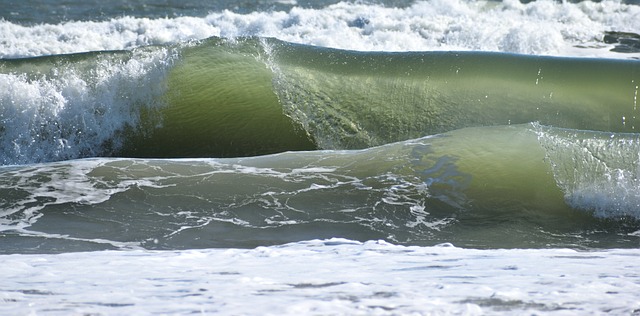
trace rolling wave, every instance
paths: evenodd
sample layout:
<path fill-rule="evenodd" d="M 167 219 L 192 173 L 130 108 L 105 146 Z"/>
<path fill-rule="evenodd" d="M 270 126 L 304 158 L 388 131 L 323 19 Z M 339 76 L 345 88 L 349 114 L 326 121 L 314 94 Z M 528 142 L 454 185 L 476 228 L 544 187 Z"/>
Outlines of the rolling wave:
<path fill-rule="evenodd" d="M 432 245 L 448 241 L 466 247 L 623 247 L 636 247 L 638 224 L 637 160 L 627 161 L 625 157 L 638 156 L 638 134 L 587 132 L 553 128 L 536 124 L 519 125 L 472 128 L 360 150 L 293 152 L 257 157 L 216 159 L 157 159 L 99 158 L 20 166 L 4 166 L 0 175 L 1 216 L 0 230 L 3 240 L 1 252 L 58 252 L 106 249 L 181 249 L 223 247 L 252 247 L 334 236 L 360 240 L 383 239 L 407 245 Z M 620 154 L 594 158 L 594 149 L 614 137 Z M 601 188 L 604 184 L 606 194 L 589 195 L 585 188 Z M 574 168 L 576 173 L 562 172 Z"/>
<path fill-rule="evenodd" d="M 638 93 L 640 82 L 640 62 L 631 60 L 563 58 L 476 52 L 411 52 L 397 53 L 348 51 L 293 44 L 270 38 L 212 39 L 171 46 L 155 46 L 126 51 L 101 52 L 19 59 L 0 60 L 0 131 L 1 159 L 5 165 L 100 156 L 151 157 L 225 157 L 259 155 L 291 150 L 330 149 L 358 149 L 436 134 L 466 127 L 517 124 L 533 122 L 564 128 L 631 133 L 639 126 Z"/>

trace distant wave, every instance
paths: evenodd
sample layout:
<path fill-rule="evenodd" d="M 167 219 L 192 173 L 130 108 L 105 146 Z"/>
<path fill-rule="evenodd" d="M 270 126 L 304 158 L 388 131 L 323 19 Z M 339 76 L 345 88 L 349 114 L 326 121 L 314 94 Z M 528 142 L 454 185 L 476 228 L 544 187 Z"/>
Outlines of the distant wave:
<path fill-rule="evenodd" d="M 620 58 L 640 58 L 640 50 L 634 38 L 640 28 L 640 6 L 611 0 L 595 2 L 585 1 L 576 3 L 555 1 L 535 1 L 524 3 L 517 1 L 418 1 L 408 6 L 390 7 L 381 5 L 343 2 L 323 7 L 306 8 L 288 5 L 280 6 L 280 10 L 252 12 L 243 9 L 242 13 L 227 11 L 203 8 L 203 16 L 187 15 L 169 18 L 146 18 L 120 15 L 95 21 L 82 21 L 86 16 L 75 17 L 74 21 L 35 25 L 0 20 L 0 33 L 6 35 L 0 43 L 0 58 L 10 58 L 93 51 L 130 49 L 141 46 L 173 44 L 215 36 L 229 38 L 253 36 L 277 38 L 286 41 L 325 47 L 366 51 L 410 51 L 453 50 L 496 51 L 540 55 L 581 56 Z M 628 37 L 619 34 L 631 34 L 631 43 Z M 147 11 L 143 16 L 155 16 Z M 17 9 L 9 6 L 8 11 Z"/>

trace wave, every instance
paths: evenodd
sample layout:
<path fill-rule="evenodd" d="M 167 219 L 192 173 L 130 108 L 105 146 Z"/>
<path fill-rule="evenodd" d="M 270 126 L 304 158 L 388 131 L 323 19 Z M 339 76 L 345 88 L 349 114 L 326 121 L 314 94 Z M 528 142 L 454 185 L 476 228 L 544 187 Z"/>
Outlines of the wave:
<path fill-rule="evenodd" d="M 628 161 L 625 157 L 638 156 L 639 134 L 573 131 L 532 124 L 520 125 L 471 128 L 362 150 L 293 152 L 257 157 L 217 159 L 146 159 L 100 158 L 21 166 L 4 166 L 0 175 L 1 214 L 0 234 L 4 240 L 1 252 L 47 252 L 127 248 L 178 249 L 221 247 L 251 247 L 333 236 L 361 240 L 382 239 L 409 245 L 431 245 L 448 242 L 467 247 L 637 247 L 638 222 L 637 159 Z M 615 147 L 621 155 L 596 156 L 593 149 L 610 138 L 616 138 Z M 607 192 L 585 198 L 585 188 L 601 188 L 605 183 Z"/>
<path fill-rule="evenodd" d="M 79 2 L 75 4 L 77 12 L 73 12 L 74 5 L 47 8 L 43 5 L 15 4 L 0 9 L 6 13 L 0 23 L 0 33 L 7 35 L 0 42 L 0 57 L 9 58 L 108 50 L 120 50 L 152 45 L 168 45 L 215 36 L 228 38 L 247 37 L 273 37 L 285 41 L 333 48 L 366 51 L 411 51 L 452 50 L 495 51 L 525 54 L 627 58 L 640 58 L 637 42 L 619 34 L 636 34 L 640 28 L 640 7 L 632 1 L 582 1 L 575 3 L 568 1 L 502 1 L 431 0 L 427 1 L 393 1 L 388 5 L 360 2 L 342 2 L 331 4 L 316 1 L 288 4 L 268 2 L 233 4 L 242 7 L 234 10 L 226 10 L 228 2 L 204 2 L 200 7 L 195 3 L 174 5 L 170 11 L 165 4 L 156 6 L 131 3 L 124 5 Z M 21 15 L 27 18 L 36 17 L 37 21 L 21 20 Z M 169 12 L 180 15 L 175 17 L 166 17 Z M 124 7 L 137 8 L 128 13 Z M 56 19 L 56 11 L 65 17 Z"/>
<path fill-rule="evenodd" d="M 148 124 L 149 119 L 144 116 L 161 104 L 161 97 L 166 91 L 164 78 L 173 57 L 167 49 L 150 50 L 140 49 L 133 52 L 120 51 L 88 53 L 9 60 L 0 60 L 0 161 L 5 164 L 11 164 L 70 159 L 90 156 L 107 155 L 122 146 L 122 133 L 141 124 Z"/>
<path fill-rule="evenodd" d="M 553 173 L 558 185 L 565 193 L 565 198 L 568 203 L 576 208 L 589 209 L 601 216 L 620 216 L 631 215 L 637 217 L 636 211 L 640 202 L 638 190 L 640 173 L 640 151 L 638 134 L 599 133 L 595 132 L 557 129 L 539 129 L 539 139 L 546 152 L 546 156 L 551 164 Z"/>
<path fill-rule="evenodd" d="M 344 51 L 276 42 L 268 43 L 267 47 L 270 64 L 275 74 L 274 86 L 287 115 L 303 125 L 322 148 L 362 148 L 466 127 L 525 123 L 537 121 L 543 124 L 569 128 L 619 132 L 634 132 L 637 124 L 637 101 L 640 62 L 635 61 L 559 58 L 479 52 L 421 52 L 391 53 Z"/>
<path fill-rule="evenodd" d="M 565 128 L 619 132 L 635 132 L 640 119 L 637 113 L 640 72 L 640 62 L 631 60 L 564 58 L 476 52 L 411 52 L 397 53 L 348 51 L 294 44 L 269 38 L 212 39 L 171 46 L 153 46 L 127 51 L 111 51 L 31 58 L 0 60 L 0 160 L 7 165 L 100 156 L 149 157 L 224 157 L 257 155 L 292 150 L 331 149 L 358 149 L 445 132 L 465 127 L 516 124 L 538 121 L 542 124 Z"/>

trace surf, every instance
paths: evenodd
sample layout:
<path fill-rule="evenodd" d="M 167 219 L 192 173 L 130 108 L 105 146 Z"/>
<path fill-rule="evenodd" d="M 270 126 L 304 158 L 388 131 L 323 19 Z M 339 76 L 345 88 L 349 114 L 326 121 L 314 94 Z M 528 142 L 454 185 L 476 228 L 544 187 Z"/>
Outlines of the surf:
<path fill-rule="evenodd" d="M 234 39 L 210 38 L 205 40 L 170 46 L 151 46 L 128 51 L 109 51 L 0 61 L 2 92 L 1 152 L 4 164 L 39 162 L 99 156 L 142 157 L 225 157 L 260 155 L 292 150 L 331 149 L 359 149 L 441 133 L 465 127 L 517 124 L 537 121 L 544 125 L 574 129 L 634 133 L 639 125 L 637 112 L 640 75 L 640 62 L 629 60 L 546 57 L 482 52 L 359 52 L 294 44 L 271 38 L 244 38 Z"/>
<path fill-rule="evenodd" d="M 4 195 L 0 232 L 9 241 L 0 251 L 77 251 L 115 249 L 183 249 L 221 247 L 252 247 L 334 236 L 359 240 L 385 239 L 401 244 L 422 246 L 450 242 L 467 247 L 567 247 L 637 247 L 637 225 L 640 215 L 637 211 L 637 161 L 612 155 L 594 160 L 590 150 L 613 137 L 628 146 L 618 146 L 622 157 L 637 155 L 640 139 L 634 134 L 567 130 L 532 124 L 506 126 L 467 128 L 436 135 L 359 150 L 289 152 L 264 156 L 215 159 L 159 159 L 97 158 L 21 166 L 4 166 L 0 175 L 0 194 Z M 606 193 L 590 196 L 588 189 L 606 187 Z M 581 176 L 563 172 L 575 168 Z"/>
<path fill-rule="evenodd" d="M 637 17 L 640 10 L 635 0 L 579 1 L 560 2 L 556 1 L 480 1 L 455 0 L 451 1 L 413 0 L 375 1 L 270 1 L 263 3 L 236 3 L 230 7 L 227 2 L 202 2 L 172 7 L 168 17 L 166 7 L 129 3 L 126 10 L 120 6 L 78 4 L 82 9 L 57 10 L 55 3 L 41 2 L 37 7 L 27 4 L 12 4 L 0 12 L 6 12 L 0 24 L 3 33 L 8 35 L 0 44 L 0 58 L 10 58 L 105 50 L 126 50 L 149 45 L 169 45 L 216 36 L 225 38 L 258 37 L 272 37 L 294 43 L 361 51 L 497 51 L 535 55 L 618 58 L 640 58 L 640 50 L 635 39 L 640 25 Z M 100 12 L 95 16 L 89 17 L 86 12 Z"/>

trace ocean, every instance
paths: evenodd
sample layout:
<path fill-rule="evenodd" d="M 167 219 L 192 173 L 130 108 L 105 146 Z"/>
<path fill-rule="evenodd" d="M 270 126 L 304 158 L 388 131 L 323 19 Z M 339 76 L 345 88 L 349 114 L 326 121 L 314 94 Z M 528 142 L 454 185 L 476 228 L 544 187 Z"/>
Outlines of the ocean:
<path fill-rule="evenodd" d="M 0 295 L 0 315 L 468 315 L 640 315 L 640 2 L 634 0 L 570 1 L 399 0 L 395 1 L 82 0 L 0 0 Z"/>

